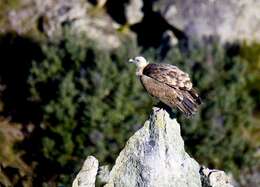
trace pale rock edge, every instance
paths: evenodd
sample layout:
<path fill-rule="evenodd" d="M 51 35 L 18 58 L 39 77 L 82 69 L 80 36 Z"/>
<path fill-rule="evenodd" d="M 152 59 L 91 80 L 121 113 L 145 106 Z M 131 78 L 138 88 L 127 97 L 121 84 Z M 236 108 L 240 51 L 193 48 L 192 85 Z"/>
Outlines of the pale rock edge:
<path fill-rule="evenodd" d="M 96 178 L 105 183 L 104 187 L 190 187 L 233 187 L 231 178 L 222 171 L 218 170 L 211 170 L 201 166 L 185 152 L 184 146 L 184 142 L 181 136 L 180 126 L 174 117 L 171 117 L 169 113 L 165 110 L 154 107 L 149 119 L 145 122 L 144 126 L 135 133 L 128 141 L 116 160 L 115 164 L 110 173 L 108 167 L 98 167 L 98 160 L 92 156 L 89 156 L 84 163 L 82 168 L 73 182 L 73 187 L 94 187 L 95 185 Z"/>

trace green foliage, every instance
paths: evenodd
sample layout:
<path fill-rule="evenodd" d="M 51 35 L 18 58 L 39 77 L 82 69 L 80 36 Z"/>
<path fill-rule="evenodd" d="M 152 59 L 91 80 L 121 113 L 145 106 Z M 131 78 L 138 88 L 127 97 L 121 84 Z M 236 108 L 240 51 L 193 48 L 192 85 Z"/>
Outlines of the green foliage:
<path fill-rule="evenodd" d="M 244 43 L 241 46 L 240 53 L 242 58 L 246 59 L 250 65 L 248 66 L 252 66 L 250 68 L 250 70 L 259 70 L 260 68 L 260 44 L 255 42 L 255 43 L 250 44 Z"/>
<path fill-rule="evenodd" d="M 260 70 L 260 44 L 258 43 L 246 44 L 248 43 L 244 43 L 241 45 L 240 54 L 242 58 L 243 58 L 245 63 L 247 66 L 247 77 L 246 77 L 248 81 L 248 89 L 250 89 L 254 98 L 256 103 L 258 103 L 260 102 L 260 98 L 259 94 L 254 94 L 260 92 L 260 86 L 259 84 L 260 78 L 259 74 Z M 260 106 L 257 107 L 260 108 Z"/>
<path fill-rule="evenodd" d="M 78 38 L 67 33 L 64 40 L 57 43 L 48 44 L 43 46 L 43 52 L 46 56 L 44 60 L 39 62 L 34 61 L 29 80 L 32 100 L 42 106 L 44 119 L 41 130 L 43 135 L 40 139 L 40 152 L 43 157 L 58 167 L 65 168 L 57 172 L 62 172 L 67 176 L 75 171 L 75 166 L 72 168 L 73 161 L 76 161 L 79 167 L 79 160 L 83 160 L 87 155 L 93 154 L 102 162 L 113 162 L 129 136 L 133 133 L 134 129 L 138 128 L 144 121 L 151 108 L 150 100 L 143 91 L 134 73 L 134 67 L 127 65 L 127 60 L 138 53 L 137 47 L 129 41 L 127 47 L 119 51 L 109 52 L 97 49 L 93 43 L 84 37 Z M 39 170 L 47 166 L 39 165 Z M 66 181 L 70 182 L 67 177 L 64 177 Z"/>
<path fill-rule="evenodd" d="M 247 87 L 248 91 L 249 91 L 251 96 L 254 100 L 254 102 L 256 105 L 254 109 L 254 127 L 250 129 L 247 129 L 247 136 L 249 137 L 251 144 L 255 145 L 255 147 L 259 147 L 260 145 L 260 125 L 259 127 L 260 121 L 260 93 L 259 95 L 260 89 L 260 83 L 259 85 L 260 77 L 260 73 L 259 75 L 260 69 L 260 43 L 254 42 L 250 44 L 246 43 L 243 43 L 240 47 L 240 55 L 244 62 L 247 67 L 246 75 L 247 83 L 248 81 Z M 258 156 L 258 161 L 259 159 L 259 154 Z"/>

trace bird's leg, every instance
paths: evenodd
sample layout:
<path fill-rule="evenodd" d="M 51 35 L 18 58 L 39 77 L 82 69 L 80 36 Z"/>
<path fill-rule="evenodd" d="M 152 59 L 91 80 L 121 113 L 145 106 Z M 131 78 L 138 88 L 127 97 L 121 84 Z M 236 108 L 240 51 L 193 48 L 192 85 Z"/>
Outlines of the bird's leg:
<path fill-rule="evenodd" d="M 167 111 L 171 111 L 171 108 L 167 105 L 160 101 L 154 106 L 158 107 L 158 110 L 155 111 L 158 112 L 162 109 Z"/>
<path fill-rule="evenodd" d="M 155 110 L 156 113 L 160 111 L 162 108 L 162 106 L 160 105 L 162 105 L 160 101 L 154 106 L 157 108 L 159 108 Z"/>
<path fill-rule="evenodd" d="M 155 107 L 159 108 L 155 111 L 158 112 L 162 109 L 167 111 L 169 114 L 171 118 L 175 118 L 176 116 L 176 112 L 175 114 L 172 110 L 172 108 L 160 101 L 155 105 Z"/>

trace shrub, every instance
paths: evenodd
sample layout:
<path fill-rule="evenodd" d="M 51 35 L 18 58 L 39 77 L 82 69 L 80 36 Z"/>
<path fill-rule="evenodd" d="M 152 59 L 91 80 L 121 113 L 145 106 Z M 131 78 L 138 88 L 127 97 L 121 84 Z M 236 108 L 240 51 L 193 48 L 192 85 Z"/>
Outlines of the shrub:
<path fill-rule="evenodd" d="M 248 83 L 248 88 L 251 92 L 251 94 L 254 99 L 256 103 L 259 103 L 260 102 L 260 97 L 258 93 L 260 92 L 260 86 L 259 84 L 260 78 L 259 74 L 260 70 L 260 43 L 255 43 L 257 42 L 249 44 L 245 43 L 244 42 L 241 46 L 240 53 L 241 58 L 243 58 L 246 66 L 247 66 L 247 78 L 249 85 Z M 258 104 L 257 108 L 258 110 L 258 112 L 260 107 L 259 104 Z M 260 118 L 260 115 L 258 115 L 258 118 Z"/>
<path fill-rule="evenodd" d="M 97 49 L 94 43 L 84 37 L 80 39 L 67 33 L 63 41 L 56 43 L 50 43 L 43 46 L 43 51 L 46 57 L 43 61 L 33 63 L 29 80 L 32 100 L 42 106 L 44 119 L 40 130 L 42 135 L 37 142 L 36 149 L 39 148 L 39 154 L 43 155 L 42 159 L 52 164 L 52 167 L 57 167 L 52 172 L 58 175 L 64 174 L 63 179 L 57 179 L 66 182 L 72 182 L 67 178 L 71 173 L 76 172 L 75 165 L 80 166 L 80 161 L 90 154 L 94 155 L 102 162 L 112 163 L 128 138 L 136 128 L 140 127 L 151 108 L 150 102 L 150 98 L 146 96 L 134 74 L 134 69 L 127 64 L 127 60 L 138 52 L 137 47 L 132 43 L 125 48 L 111 53 Z M 38 171 L 43 171 L 45 167 L 51 167 L 48 165 L 39 163 Z"/>

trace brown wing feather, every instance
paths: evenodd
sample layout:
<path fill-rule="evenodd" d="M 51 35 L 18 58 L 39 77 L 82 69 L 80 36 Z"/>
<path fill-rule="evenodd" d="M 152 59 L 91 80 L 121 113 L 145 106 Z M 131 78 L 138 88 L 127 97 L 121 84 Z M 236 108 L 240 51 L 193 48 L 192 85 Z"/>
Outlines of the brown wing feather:
<path fill-rule="evenodd" d="M 192 87 L 192 83 L 188 74 L 182 71 L 177 67 L 172 65 L 166 64 L 149 64 L 144 68 L 143 73 L 144 75 L 148 76 L 157 80 L 172 87 L 181 89 L 190 90 Z"/>
<path fill-rule="evenodd" d="M 176 102 L 178 99 L 178 94 L 175 89 L 156 80 L 150 77 L 144 75 L 140 77 L 140 79 L 142 84 L 148 93 L 152 96 L 160 100 L 171 107 L 172 107 L 176 106 Z"/>
<path fill-rule="evenodd" d="M 162 102 L 171 107 L 178 107 L 178 109 L 182 111 L 186 116 L 190 116 L 196 112 L 197 110 L 197 104 L 194 103 L 193 100 L 189 100 L 191 96 L 189 96 L 188 92 L 181 90 L 176 89 L 160 82 L 150 77 L 144 75 L 140 77 L 140 79 L 142 84 L 148 93 L 152 96 L 158 99 Z"/>
<path fill-rule="evenodd" d="M 171 107 L 178 107 L 186 116 L 190 116 L 196 112 L 198 107 L 201 103 L 201 100 L 197 92 L 192 88 L 192 84 L 190 80 L 189 75 L 185 73 L 175 66 L 166 64 L 149 64 L 144 68 L 143 72 L 143 76 L 141 77 L 141 81 L 146 90 L 153 96 L 154 96 L 160 100 L 164 103 Z"/>

